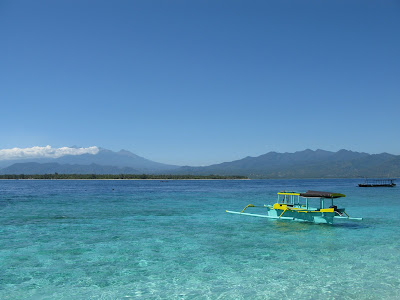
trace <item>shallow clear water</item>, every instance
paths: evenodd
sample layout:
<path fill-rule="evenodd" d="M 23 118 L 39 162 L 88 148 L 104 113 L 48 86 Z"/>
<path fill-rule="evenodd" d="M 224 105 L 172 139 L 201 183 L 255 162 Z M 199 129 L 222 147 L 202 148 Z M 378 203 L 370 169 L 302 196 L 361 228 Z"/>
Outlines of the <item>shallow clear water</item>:
<path fill-rule="evenodd" d="M 360 188 L 356 186 L 358 180 L 269 180 L 217 181 L 56 181 L 2 180 L 0 184 L 0 299 L 271 299 L 400 299 L 400 188 Z M 283 189 L 301 191 L 309 189 L 345 193 L 347 197 L 336 201 L 339 207 L 343 206 L 351 216 L 364 217 L 364 221 L 341 221 L 331 225 L 321 225 L 226 214 L 225 209 L 239 211 L 249 203 L 259 206 L 275 203 L 277 192 Z M 248 208 L 248 212 L 263 213 L 263 208 Z"/>

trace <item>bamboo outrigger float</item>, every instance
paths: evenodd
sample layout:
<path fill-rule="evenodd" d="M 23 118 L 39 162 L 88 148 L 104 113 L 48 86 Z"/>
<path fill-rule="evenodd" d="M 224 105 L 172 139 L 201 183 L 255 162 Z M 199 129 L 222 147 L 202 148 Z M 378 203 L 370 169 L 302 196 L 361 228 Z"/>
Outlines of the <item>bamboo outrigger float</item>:
<path fill-rule="evenodd" d="M 351 217 L 346 213 L 344 208 L 339 208 L 333 204 L 333 200 L 345 196 L 344 194 L 326 192 L 314 191 L 309 191 L 302 193 L 283 191 L 278 193 L 278 201 L 273 205 L 263 205 L 267 210 L 267 214 L 255 214 L 244 212 L 248 207 L 255 207 L 254 205 L 250 204 L 245 207 L 241 212 L 227 211 L 225 212 L 236 214 L 267 218 L 299 221 L 308 222 L 332 224 L 334 219 L 361 220 L 363 218 L 355 218 Z M 313 207 L 309 206 L 310 200 L 315 200 L 315 199 L 320 201 L 318 207 Z"/>

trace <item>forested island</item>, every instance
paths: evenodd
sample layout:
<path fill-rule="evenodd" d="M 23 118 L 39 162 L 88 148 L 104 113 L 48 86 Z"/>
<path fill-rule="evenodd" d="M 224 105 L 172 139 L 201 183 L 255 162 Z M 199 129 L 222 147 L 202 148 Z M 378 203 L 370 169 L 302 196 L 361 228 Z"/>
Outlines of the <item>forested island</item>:
<path fill-rule="evenodd" d="M 159 175 L 143 174 L 139 175 L 135 174 L 121 174 L 117 175 L 111 174 L 61 174 L 55 173 L 53 174 L 37 174 L 27 175 L 23 174 L 15 175 L 0 175 L 0 179 L 12 179 L 16 180 L 23 179 L 25 180 L 30 179 L 40 179 L 69 180 L 92 180 L 90 179 L 99 180 L 147 180 L 145 179 L 154 180 L 209 180 L 213 179 L 220 180 L 226 180 L 249 179 L 245 176 L 230 176 L 208 175 Z"/>

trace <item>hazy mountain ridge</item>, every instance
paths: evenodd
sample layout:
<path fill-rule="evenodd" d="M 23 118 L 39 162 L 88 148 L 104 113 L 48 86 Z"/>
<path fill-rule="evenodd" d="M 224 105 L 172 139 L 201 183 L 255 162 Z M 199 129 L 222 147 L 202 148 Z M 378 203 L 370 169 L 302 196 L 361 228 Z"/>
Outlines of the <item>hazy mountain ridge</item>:
<path fill-rule="evenodd" d="M 79 174 L 168 174 L 191 175 L 240 175 L 252 178 L 337 178 L 360 177 L 400 177 L 400 155 L 394 155 L 386 153 L 376 154 L 349 151 L 344 149 L 334 152 L 319 149 L 314 151 L 309 149 L 292 153 L 285 153 L 271 152 L 255 157 L 246 157 L 239 160 L 202 167 L 195 167 L 187 166 L 181 167 L 154 162 L 125 150 L 117 152 L 101 149 L 97 154 L 67 155 L 54 159 L 35 159 L 30 162 L 20 161 L 0 170 L 0 174 L 48 174 L 52 173 Z"/>
<path fill-rule="evenodd" d="M 57 159 L 56 160 L 57 163 L 64 164 L 69 163 L 86 165 L 93 164 L 114 166 L 121 167 L 128 167 L 137 169 L 143 171 L 149 171 L 147 172 L 157 171 L 176 168 L 177 166 L 164 164 L 152 161 L 137 155 L 125 150 L 121 150 L 117 152 L 101 148 L 97 155 L 85 154 L 77 156 L 73 155 L 64 156 Z"/>
<path fill-rule="evenodd" d="M 96 154 L 67 155 L 57 158 L 33 158 L 13 160 L 4 160 L 0 162 L 0 167 L 4 167 L 0 171 L 1 174 L 29 174 L 24 170 L 37 170 L 41 172 L 34 174 L 43 174 L 44 170 L 49 170 L 48 173 L 61 172 L 56 171 L 50 172 L 52 169 L 50 164 L 54 164 L 54 168 L 59 170 L 62 169 L 68 174 L 77 173 L 73 170 L 80 170 L 79 174 L 89 173 L 98 174 L 102 174 L 101 172 L 112 174 L 118 174 L 116 170 L 120 169 L 122 173 L 126 173 L 137 174 L 159 172 L 166 170 L 172 170 L 179 167 L 177 166 L 164 164 L 152 161 L 125 150 L 121 150 L 117 152 L 101 148 L 100 151 Z M 47 167 L 42 168 L 37 164 L 47 164 Z M 30 163 L 36 163 L 34 166 Z M 96 167 L 91 166 L 96 164 Z"/>
<path fill-rule="evenodd" d="M 372 155 L 370 154 L 350 151 L 344 149 L 337 152 L 333 152 L 322 150 L 307 150 L 291 153 L 280 153 L 272 152 L 256 157 L 247 157 L 243 159 L 235 161 L 203 167 L 183 167 L 173 171 L 182 174 L 194 174 L 198 175 L 211 174 L 225 175 L 230 174 L 244 175 L 254 178 L 335 178 L 358 177 L 396 177 L 400 176 L 400 156 L 393 155 L 385 153 Z"/>

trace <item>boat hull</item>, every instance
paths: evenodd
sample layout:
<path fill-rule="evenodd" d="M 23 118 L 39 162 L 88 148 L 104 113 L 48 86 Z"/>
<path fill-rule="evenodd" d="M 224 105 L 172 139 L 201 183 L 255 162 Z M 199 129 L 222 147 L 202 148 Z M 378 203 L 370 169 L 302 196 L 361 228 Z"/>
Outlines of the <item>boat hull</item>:
<path fill-rule="evenodd" d="M 333 220 L 335 216 L 335 212 L 326 212 L 314 211 L 300 212 L 293 210 L 287 210 L 275 209 L 267 207 L 268 211 L 268 216 L 275 218 L 283 217 L 288 218 L 293 218 L 294 221 L 307 222 L 317 223 L 322 224 L 333 224 Z"/>
<path fill-rule="evenodd" d="M 394 184 L 358 184 L 359 187 L 394 187 L 397 185 L 393 183 Z"/>

